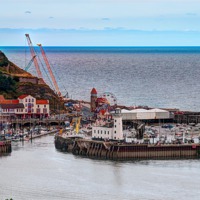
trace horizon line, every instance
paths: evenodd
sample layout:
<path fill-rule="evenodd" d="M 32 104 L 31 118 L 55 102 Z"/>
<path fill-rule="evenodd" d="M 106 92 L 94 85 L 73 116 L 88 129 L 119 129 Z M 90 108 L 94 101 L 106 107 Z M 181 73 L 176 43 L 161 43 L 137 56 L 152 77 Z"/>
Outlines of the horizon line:
<path fill-rule="evenodd" d="M 168 47 L 200 47 L 200 45 L 182 45 L 184 46 L 180 45 L 182 46 L 178 45 L 179 46 L 175 45 L 154 45 L 156 46 L 148 45 L 132 46 L 95 46 L 91 45 L 87 46 L 83 45 L 85 46 L 76 45 L 72 46 L 60 46 L 48 45 L 44 45 L 46 46 L 42 45 L 45 47 L 67 47 L 71 48 L 82 47 L 84 48 L 91 47 L 103 48 L 103 47 L 118 48 L 116 47 L 125 48 L 129 48 L 148 47 L 152 48 L 150 47 L 161 47 L 159 48 Z M 0 48 L 3 47 L 25 47 L 29 48 L 29 46 L 11 45 L 8 45 L 4 46 L 0 46 Z M 37 47 L 37 45 L 32 45 L 35 47 Z"/>

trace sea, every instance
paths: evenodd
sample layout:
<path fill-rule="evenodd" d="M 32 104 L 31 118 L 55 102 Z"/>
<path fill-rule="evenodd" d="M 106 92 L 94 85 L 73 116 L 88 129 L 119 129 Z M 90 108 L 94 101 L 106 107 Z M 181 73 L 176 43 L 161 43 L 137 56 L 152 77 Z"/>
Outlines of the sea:
<path fill-rule="evenodd" d="M 6 156 L 0 156 L 0 200 L 12 198 L 15 200 L 60 200 L 64 199 L 91 200 L 163 200 L 189 200 L 187 199 L 199 200 L 200 196 L 199 184 L 200 182 L 200 160 L 196 159 L 184 160 L 146 160 L 124 161 L 115 161 L 91 159 L 57 151 L 54 146 L 54 135 L 50 135 L 33 140 L 33 142 L 23 142 L 13 143 L 13 149 L 12 153 Z M 64 94 L 68 92 L 69 96 L 75 99 L 89 100 L 91 88 L 95 87 L 99 95 L 106 93 L 116 97 L 118 104 L 127 106 L 144 105 L 151 107 L 168 108 L 178 108 L 182 110 L 200 111 L 199 103 L 200 95 L 200 47 L 44 47 L 46 54 L 54 72 L 61 91 Z M 20 67 L 25 68 L 31 60 L 30 52 L 28 47 L 0 47 L 0 50 L 4 52 L 9 59 Z M 37 56 L 41 63 L 41 70 L 45 70 L 45 65 L 39 50 L 36 47 Z M 28 71 L 36 75 L 36 73 L 33 63 Z M 46 72 L 45 80 L 48 82 L 48 77 Z"/>

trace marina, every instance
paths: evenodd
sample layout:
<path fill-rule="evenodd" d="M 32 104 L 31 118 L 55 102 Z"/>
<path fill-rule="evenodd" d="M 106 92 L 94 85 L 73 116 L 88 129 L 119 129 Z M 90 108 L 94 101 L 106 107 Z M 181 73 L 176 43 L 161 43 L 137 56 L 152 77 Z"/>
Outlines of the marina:
<path fill-rule="evenodd" d="M 85 156 L 91 158 L 109 159 L 114 160 L 160 159 L 177 159 L 200 158 L 200 131 L 199 124 L 192 124 L 188 125 L 184 124 L 167 124 L 156 126 L 145 127 L 144 123 L 140 122 L 138 127 L 138 122 L 135 122 L 137 126 L 135 128 L 123 125 L 123 114 L 120 108 L 116 108 L 112 113 L 110 118 L 99 121 L 99 120 L 90 125 L 91 129 L 91 137 L 79 135 L 79 132 L 72 132 L 67 129 L 56 134 L 55 139 L 55 147 L 60 150 L 70 152 L 76 155 Z M 148 110 L 144 112 L 149 114 Z M 145 114 L 142 118 L 146 118 Z"/>
<path fill-rule="evenodd" d="M 84 139 L 82 135 L 81 136 L 77 134 L 70 136 L 64 137 L 58 134 L 55 137 L 55 146 L 58 150 L 66 152 L 70 152 L 76 155 L 80 155 L 85 157 L 94 158 L 104 159 L 119 160 L 131 160 L 154 159 L 183 159 L 200 158 L 200 143 L 199 130 L 197 135 L 192 134 L 192 140 L 190 135 L 188 133 L 187 137 L 183 137 L 183 132 L 181 135 L 174 133 L 170 136 L 169 131 L 165 131 L 165 135 L 152 137 L 152 133 L 151 133 L 146 137 L 140 140 L 134 139 L 130 140 L 130 136 L 127 140 L 121 142 L 117 141 L 101 140 L 92 140 L 88 138 Z M 148 127 L 147 131 L 148 133 L 150 129 Z"/>

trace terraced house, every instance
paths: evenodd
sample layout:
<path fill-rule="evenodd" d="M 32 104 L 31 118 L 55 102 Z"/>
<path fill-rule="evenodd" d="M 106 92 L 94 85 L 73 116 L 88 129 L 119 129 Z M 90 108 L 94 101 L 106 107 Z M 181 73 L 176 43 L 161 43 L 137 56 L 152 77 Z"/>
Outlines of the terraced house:
<path fill-rule="evenodd" d="M 22 95 L 18 97 L 18 99 L 9 100 L 5 99 L 3 95 L 0 95 L 0 120 L 5 122 L 15 118 L 23 119 L 28 118 L 45 118 L 49 116 L 49 100 L 38 100 L 32 96 L 30 95 Z"/>

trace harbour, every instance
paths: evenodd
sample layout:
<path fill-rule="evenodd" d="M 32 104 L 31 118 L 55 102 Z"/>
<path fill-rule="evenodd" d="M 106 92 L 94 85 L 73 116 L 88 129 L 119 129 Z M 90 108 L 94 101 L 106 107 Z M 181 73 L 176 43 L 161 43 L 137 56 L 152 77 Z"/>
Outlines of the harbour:
<path fill-rule="evenodd" d="M 1 0 L 0 25 L 0 200 L 180 200 L 200 200 L 200 62 L 200 28 L 199 24 L 200 10 L 200 0 L 161 0 L 143 0 L 139 1 L 121 0 L 47 1 L 42 0 L 24 1 Z"/>
<path fill-rule="evenodd" d="M 120 89 L 121 85 L 117 85 L 118 75 L 124 71 L 120 67 L 110 86 L 101 83 L 101 79 L 95 78 L 97 87 L 99 93 L 91 95 L 93 99 L 89 100 L 91 88 L 88 77 L 88 86 L 80 76 L 76 88 L 73 84 L 69 89 L 74 96 L 84 100 L 73 100 L 65 102 L 69 113 L 65 116 L 61 111 L 60 106 L 51 99 L 51 103 L 45 100 L 39 100 L 33 96 L 16 97 L 12 102 L 23 101 L 26 109 L 26 99 L 34 102 L 30 108 L 34 110 L 28 114 L 16 111 L 8 112 L 4 109 L 1 116 L 3 120 L 7 119 L 11 129 L 2 129 L 2 135 L 9 134 L 10 130 L 20 130 L 19 134 L 29 133 L 29 140 L 12 142 L 12 152 L 1 156 L 0 170 L 4 172 L 0 186 L 1 198 L 27 199 L 31 196 L 34 199 L 115 199 L 173 199 L 174 195 L 178 192 L 182 199 L 198 198 L 199 166 L 199 116 L 198 107 L 194 99 L 193 104 L 189 104 L 191 96 L 183 97 L 180 101 L 173 99 L 173 90 L 168 92 L 172 101 L 159 97 L 165 94 L 164 88 L 152 87 L 153 94 L 148 92 L 151 88 L 139 88 L 142 86 L 137 84 L 137 91 L 126 87 Z M 119 107 L 122 111 L 122 124 L 123 133 L 114 131 L 115 123 L 112 114 Z M 31 139 L 30 130 L 41 125 L 45 128 L 56 127 L 54 133 L 33 134 Z M 89 59 L 93 56 L 97 62 L 101 65 L 97 60 L 101 58 L 100 54 L 89 53 L 85 54 L 79 53 L 80 58 Z M 81 133 L 71 137 L 62 137 L 67 129 L 73 130 L 73 135 L 77 128 L 79 123 Z M 104 98 L 104 94 L 109 100 L 117 101 L 118 107 L 106 110 L 108 103 Z M 126 58 L 131 63 L 134 56 L 130 54 L 132 59 L 119 53 L 122 59 Z M 93 111 L 84 108 L 85 102 L 91 104 Z M 116 54 L 109 54 L 112 62 L 116 59 Z M 53 108 L 51 116 L 47 114 L 48 107 Z M 74 77 L 71 73 L 72 69 L 66 77 L 73 82 L 70 76 Z M 144 54 L 145 62 L 149 59 L 150 54 Z M 137 106 L 134 101 L 144 103 L 144 106 Z M 87 92 L 83 91 L 83 87 L 77 86 L 86 84 Z M 87 72 L 84 76 L 92 77 L 85 67 Z M 86 134 L 86 138 L 77 137 L 82 134 Z M 140 90 L 145 92 L 142 95 L 136 92 Z M 133 73 L 131 66 L 127 73 Z M 108 89 L 113 92 L 101 92 Z M 108 95 L 115 97 L 113 99 L 109 99 Z M 7 98 L 2 98 L 4 103 Z M 72 54 L 72 60 L 76 62 Z M 172 56 L 164 53 L 164 56 Z M 194 88 L 190 88 L 191 94 Z M 36 111 L 40 108 L 41 113 Z M 99 76 L 106 76 L 104 73 Z M 43 105 L 46 105 L 46 112 Z M 156 178 L 156 182 L 152 181 Z M 178 95 L 180 91 L 175 94 Z"/>

